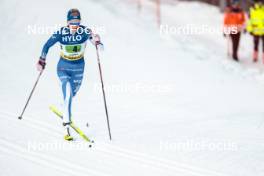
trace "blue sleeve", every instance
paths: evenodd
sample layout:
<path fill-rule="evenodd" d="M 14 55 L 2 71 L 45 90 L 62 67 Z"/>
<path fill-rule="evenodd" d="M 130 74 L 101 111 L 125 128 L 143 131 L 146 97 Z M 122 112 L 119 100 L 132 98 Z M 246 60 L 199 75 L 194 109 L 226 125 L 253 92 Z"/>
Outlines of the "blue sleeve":
<path fill-rule="evenodd" d="M 61 33 L 57 32 L 53 34 L 48 40 L 43 47 L 41 55 L 41 58 L 46 59 L 46 57 L 50 48 L 51 47 L 57 42 L 58 42 L 60 38 L 60 34 Z"/>

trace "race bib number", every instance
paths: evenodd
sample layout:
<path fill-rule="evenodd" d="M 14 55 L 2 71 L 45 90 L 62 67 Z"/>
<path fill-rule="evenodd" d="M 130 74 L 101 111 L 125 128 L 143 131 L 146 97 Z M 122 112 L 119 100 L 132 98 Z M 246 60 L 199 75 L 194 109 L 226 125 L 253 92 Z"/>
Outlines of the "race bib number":
<path fill-rule="evenodd" d="M 82 47 L 82 45 L 66 45 L 65 48 L 66 52 L 69 53 L 76 53 L 81 51 Z"/>

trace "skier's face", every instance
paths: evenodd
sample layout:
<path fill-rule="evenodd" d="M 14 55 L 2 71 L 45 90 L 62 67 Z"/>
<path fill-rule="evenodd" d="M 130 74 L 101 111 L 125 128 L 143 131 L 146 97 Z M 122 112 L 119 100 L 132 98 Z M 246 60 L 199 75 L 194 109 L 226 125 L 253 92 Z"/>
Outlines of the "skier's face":
<path fill-rule="evenodd" d="M 81 21 L 77 19 L 72 20 L 68 21 L 69 28 L 72 30 L 77 30 L 79 26 Z"/>

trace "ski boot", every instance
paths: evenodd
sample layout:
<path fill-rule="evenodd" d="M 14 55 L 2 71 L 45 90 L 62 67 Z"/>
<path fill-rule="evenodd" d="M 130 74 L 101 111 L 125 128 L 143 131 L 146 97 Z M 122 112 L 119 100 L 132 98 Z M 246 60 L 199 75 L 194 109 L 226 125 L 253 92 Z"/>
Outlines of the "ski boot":
<path fill-rule="evenodd" d="M 65 134 L 64 139 L 68 141 L 72 141 L 73 139 L 73 138 L 70 134 L 70 122 L 68 123 L 63 123 L 63 127 L 64 125 L 66 129 L 66 136 Z"/>

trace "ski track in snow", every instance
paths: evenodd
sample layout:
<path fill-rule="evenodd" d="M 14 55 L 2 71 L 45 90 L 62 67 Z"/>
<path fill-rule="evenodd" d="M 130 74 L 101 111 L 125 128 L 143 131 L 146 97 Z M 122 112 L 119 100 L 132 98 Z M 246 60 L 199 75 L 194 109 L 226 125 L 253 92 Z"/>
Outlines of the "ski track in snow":
<path fill-rule="evenodd" d="M 30 127 L 34 129 L 38 132 L 41 132 L 49 134 L 56 137 L 56 138 L 60 136 L 61 136 L 61 132 L 57 129 L 42 121 L 42 122 L 39 121 L 34 119 L 34 118 L 28 116 L 24 119 L 20 120 L 18 120 L 17 115 L 10 113 L 0 112 L 0 114 L 1 118 L 5 118 L 10 121 L 23 124 L 24 125 Z"/>
<path fill-rule="evenodd" d="M 129 161 L 130 165 L 143 165 L 151 170 L 158 171 L 163 174 L 170 175 L 179 174 L 183 176 L 203 176 L 207 175 L 214 176 L 227 176 L 227 175 L 205 169 L 200 168 L 182 164 L 177 162 L 152 156 L 142 153 L 126 149 L 118 146 L 114 144 L 104 143 L 96 143 L 92 148 L 87 150 L 93 150 L 98 157 L 102 157 L 108 156 L 112 158 L 118 158 L 119 162 L 121 163 Z M 79 164 L 75 164 L 72 162 L 68 162 L 65 159 L 53 156 L 30 150 L 18 143 L 7 139 L 1 138 L 0 141 L 0 151 L 35 163 L 41 165 L 60 171 L 66 174 L 75 175 L 88 175 L 86 174 L 97 176 L 112 176 L 113 174 L 104 173 L 94 169 L 91 169 L 85 165 Z M 32 128 L 32 130 L 39 129 L 38 133 L 49 133 L 52 137 L 57 138 L 60 136 L 56 133 L 52 132 L 57 129 L 51 128 L 47 129 L 48 124 L 43 121 L 37 121 L 26 115 L 23 120 L 18 120 L 15 114 L 0 111 L 0 118 L 4 117 L 11 123 L 15 123 L 19 125 L 25 125 L 28 127 Z"/>
<path fill-rule="evenodd" d="M 87 167 L 85 167 L 75 164 L 72 162 L 67 162 L 67 160 L 63 159 L 59 159 L 58 157 L 54 157 L 50 155 L 43 154 L 35 152 L 29 151 L 25 148 L 18 145 L 14 144 L 15 143 L 7 140 L 1 139 L 0 140 L 0 150 L 3 152 L 20 157 L 26 160 L 32 161 L 32 162 L 46 166 L 66 173 L 67 174 L 69 173 L 73 175 L 85 175 L 90 174 L 88 175 L 103 176 L 108 176 L 108 174 L 104 174 L 103 172 L 97 171 L 91 169 L 87 169 Z"/>

